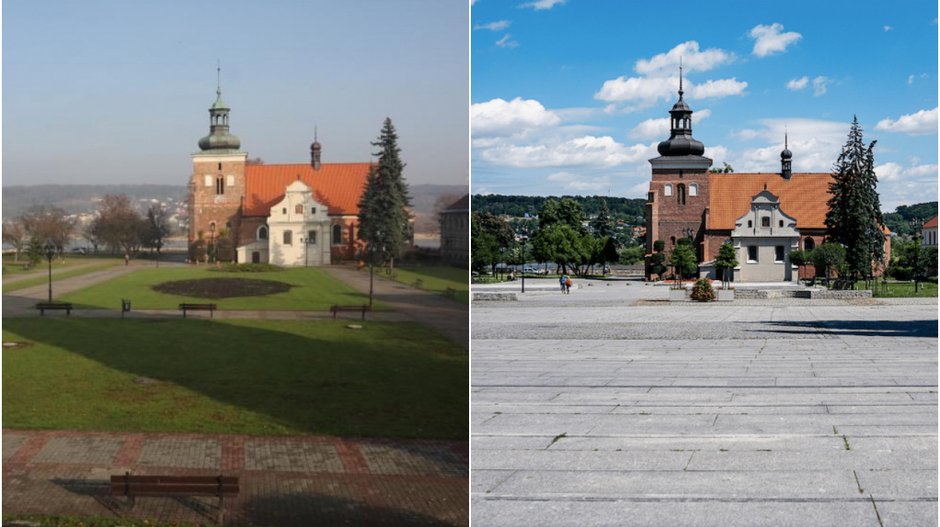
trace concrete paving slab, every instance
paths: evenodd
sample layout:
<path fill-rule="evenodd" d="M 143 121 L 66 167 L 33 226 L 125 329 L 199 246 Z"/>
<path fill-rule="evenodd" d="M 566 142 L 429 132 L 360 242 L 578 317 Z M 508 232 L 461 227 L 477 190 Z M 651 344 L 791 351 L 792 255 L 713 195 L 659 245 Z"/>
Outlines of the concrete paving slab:
<path fill-rule="evenodd" d="M 880 525 L 868 486 L 884 493 L 884 504 L 897 504 L 895 524 L 936 525 L 936 519 L 923 511 L 936 510 L 937 378 L 936 303 L 879 303 L 760 301 L 719 305 L 651 303 L 664 290 L 638 287 L 581 288 L 571 295 L 522 296 L 512 305 L 474 304 L 472 380 L 472 412 L 483 424 L 473 427 L 472 448 L 483 477 L 471 492 L 474 525 Z"/>

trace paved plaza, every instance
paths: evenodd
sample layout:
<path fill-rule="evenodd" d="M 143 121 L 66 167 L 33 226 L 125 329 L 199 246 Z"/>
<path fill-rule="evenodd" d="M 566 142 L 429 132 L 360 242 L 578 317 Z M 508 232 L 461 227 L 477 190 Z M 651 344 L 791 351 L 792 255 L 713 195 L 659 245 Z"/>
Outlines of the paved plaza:
<path fill-rule="evenodd" d="M 737 301 L 723 304 L 669 303 L 667 289 L 636 282 L 578 281 L 570 296 L 548 290 L 519 295 L 519 301 L 475 301 L 472 310 L 472 525 L 815 526 L 928 526 L 937 524 L 937 299 L 830 301 L 795 299 Z"/>

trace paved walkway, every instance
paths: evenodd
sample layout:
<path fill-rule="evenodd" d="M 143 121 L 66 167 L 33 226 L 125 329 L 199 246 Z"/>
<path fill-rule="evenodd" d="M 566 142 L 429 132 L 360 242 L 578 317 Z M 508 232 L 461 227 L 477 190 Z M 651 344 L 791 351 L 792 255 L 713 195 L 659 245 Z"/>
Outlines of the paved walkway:
<path fill-rule="evenodd" d="M 568 296 L 556 292 L 519 295 L 516 302 L 473 302 L 471 522 L 483 526 L 564 525 L 723 526 L 937 526 L 937 299 L 863 303 L 766 300 L 725 304 L 668 303 L 666 290 L 637 283 L 583 283 Z"/>
<path fill-rule="evenodd" d="M 121 501 L 110 497 L 109 476 L 130 471 L 135 474 L 214 475 L 239 475 L 240 497 L 225 502 L 226 525 L 292 526 L 329 525 L 422 525 L 433 526 L 468 524 L 467 481 L 468 455 L 466 442 L 401 441 L 312 437 L 268 437 L 173 434 L 138 434 L 3 430 L 3 513 L 16 515 L 33 513 L 90 516 L 121 516 L 207 524 L 216 518 L 217 500 L 213 498 L 139 498 L 132 509 L 121 508 Z"/>

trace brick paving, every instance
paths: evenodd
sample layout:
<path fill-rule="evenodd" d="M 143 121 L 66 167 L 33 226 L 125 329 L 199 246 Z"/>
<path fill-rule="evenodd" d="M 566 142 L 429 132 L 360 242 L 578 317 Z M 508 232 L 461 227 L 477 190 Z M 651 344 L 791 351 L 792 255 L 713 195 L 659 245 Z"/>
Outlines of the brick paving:
<path fill-rule="evenodd" d="M 313 436 L 278 437 L 3 430 L 3 513 L 9 515 L 32 514 L 58 514 L 78 516 L 118 516 L 211 524 L 217 512 L 217 501 L 212 498 L 138 498 L 133 508 L 122 507 L 122 500 L 109 497 L 109 476 L 130 471 L 135 474 L 214 475 L 223 474 L 240 476 L 240 497 L 226 501 L 226 525 L 304 526 L 313 525 L 467 525 L 469 520 L 468 499 L 468 447 L 466 442 L 353 439 Z"/>

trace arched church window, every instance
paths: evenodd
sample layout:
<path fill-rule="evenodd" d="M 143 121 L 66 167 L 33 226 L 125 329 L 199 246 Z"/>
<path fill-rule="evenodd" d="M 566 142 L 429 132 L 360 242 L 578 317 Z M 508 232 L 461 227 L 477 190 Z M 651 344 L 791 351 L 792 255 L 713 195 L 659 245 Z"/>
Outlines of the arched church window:
<path fill-rule="evenodd" d="M 257 235 L 257 239 L 260 240 L 264 240 L 268 239 L 268 230 L 266 226 L 261 226 L 258 228 Z"/>
<path fill-rule="evenodd" d="M 698 188 L 697 189 L 697 184 L 690 184 L 689 187 L 689 196 L 692 197 L 697 196 L 697 192 Z"/>
<path fill-rule="evenodd" d="M 224 193 L 224 179 L 223 177 L 220 177 L 216 178 L 216 194 L 219 195 L 223 195 Z"/>
<path fill-rule="evenodd" d="M 680 183 L 677 187 L 677 203 L 680 205 L 685 205 L 686 201 L 686 190 L 685 185 Z"/>
<path fill-rule="evenodd" d="M 333 226 L 332 231 L 332 245 L 340 245 L 342 242 L 342 228 L 339 224 Z"/>
<path fill-rule="evenodd" d="M 663 186 L 664 190 L 664 196 L 672 196 L 672 186 L 671 184 L 667 184 Z"/>
<path fill-rule="evenodd" d="M 815 247 L 815 243 L 813 239 L 811 238 L 806 238 L 805 237 L 803 246 L 805 251 L 813 250 Z"/>

